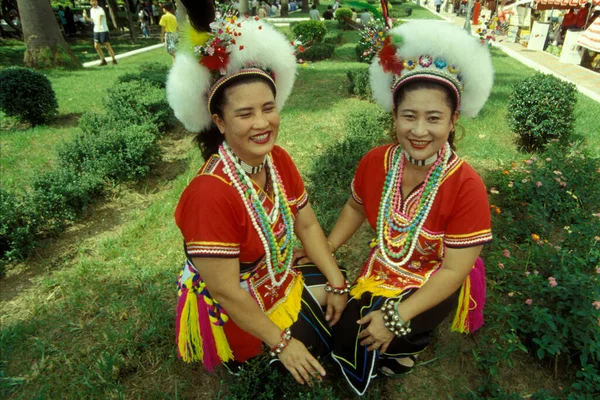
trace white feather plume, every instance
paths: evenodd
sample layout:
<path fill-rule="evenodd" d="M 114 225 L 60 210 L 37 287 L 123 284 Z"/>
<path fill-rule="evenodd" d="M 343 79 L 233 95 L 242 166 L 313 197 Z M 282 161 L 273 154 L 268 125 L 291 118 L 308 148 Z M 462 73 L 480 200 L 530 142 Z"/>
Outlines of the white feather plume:
<path fill-rule="evenodd" d="M 257 21 L 253 19 L 241 19 L 237 21 L 243 26 L 235 29 L 242 34 L 236 38 L 236 43 L 232 51 L 229 55 L 229 62 L 227 68 L 227 76 L 251 65 L 269 68 L 274 73 L 277 90 L 276 101 L 279 110 L 281 111 L 292 90 L 296 74 L 296 58 L 294 54 L 294 50 L 285 36 L 270 25 L 264 21 Z M 167 80 L 167 98 L 176 116 L 190 132 L 198 132 L 210 127 L 212 122 L 211 116 L 208 111 L 205 93 L 210 89 L 211 77 L 210 71 L 204 66 L 200 64 L 197 57 L 193 55 L 192 49 L 182 49 L 176 53 L 175 61 Z"/>
<path fill-rule="evenodd" d="M 442 58 L 450 65 L 458 65 L 464 86 L 461 98 L 461 115 L 468 117 L 475 117 L 483 107 L 492 89 L 494 73 L 490 54 L 488 48 L 480 43 L 478 39 L 472 36 L 458 26 L 445 21 L 427 21 L 421 20 L 408 22 L 393 29 L 391 33 L 401 35 L 404 41 L 396 53 L 400 59 L 418 58 L 422 55 L 431 55 L 434 59 Z M 374 57 L 370 69 L 370 81 L 374 99 L 380 106 L 389 111 L 393 109 L 392 88 L 393 74 L 384 72 L 378 57 Z M 402 75 L 408 72 L 405 68 Z"/>

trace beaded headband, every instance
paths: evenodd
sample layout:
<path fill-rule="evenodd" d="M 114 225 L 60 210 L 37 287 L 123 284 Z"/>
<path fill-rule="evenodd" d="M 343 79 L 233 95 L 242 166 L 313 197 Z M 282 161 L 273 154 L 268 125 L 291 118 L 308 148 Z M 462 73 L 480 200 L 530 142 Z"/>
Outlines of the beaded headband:
<path fill-rule="evenodd" d="M 387 37 L 379 47 L 370 67 L 370 82 L 375 101 L 386 110 L 393 111 L 396 92 L 404 85 L 417 80 L 425 80 L 440 83 L 450 88 L 456 97 L 458 108 L 462 115 L 469 117 L 475 117 L 487 100 L 493 84 L 493 70 L 489 50 L 461 28 L 443 21 L 410 21 L 388 31 Z"/>
<path fill-rule="evenodd" d="M 210 128 L 213 123 L 210 108 L 210 104 L 216 92 L 226 84 L 230 79 L 244 75 L 255 75 L 263 77 L 273 84 L 276 89 L 275 101 L 280 111 L 290 94 L 295 80 L 296 62 L 295 50 L 283 34 L 270 25 L 261 21 L 256 17 L 247 17 L 239 18 L 226 14 L 211 23 L 209 32 L 200 32 L 188 25 L 181 28 L 181 38 L 174 64 L 167 79 L 167 98 L 176 116 L 190 132 L 199 132 Z"/>

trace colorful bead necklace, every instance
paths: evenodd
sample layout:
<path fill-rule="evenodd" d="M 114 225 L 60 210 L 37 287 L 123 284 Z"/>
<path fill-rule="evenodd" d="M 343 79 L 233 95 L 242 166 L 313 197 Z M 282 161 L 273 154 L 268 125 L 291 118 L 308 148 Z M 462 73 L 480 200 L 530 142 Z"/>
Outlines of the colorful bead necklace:
<path fill-rule="evenodd" d="M 293 263 L 293 232 L 294 218 L 289 206 L 281 178 L 273 163 L 270 155 L 266 155 L 266 165 L 273 193 L 273 210 L 278 210 L 268 215 L 248 175 L 236 161 L 235 156 L 225 141 L 219 148 L 219 153 L 224 165 L 224 171 L 231 180 L 235 188 L 240 196 L 249 215 L 253 226 L 257 232 L 265 250 L 265 260 L 271 281 L 274 286 L 279 286 L 285 281 Z M 278 221 L 281 214 L 284 228 L 284 235 L 282 243 L 278 241 L 272 226 Z M 279 274 L 280 280 L 276 279 Z"/>
<path fill-rule="evenodd" d="M 439 153 L 437 159 L 429 170 L 424 183 L 417 192 L 418 204 L 412 215 L 403 219 L 402 210 L 402 182 L 405 160 L 404 152 L 400 148 L 396 148 L 393 157 L 392 166 L 387 173 L 378 215 L 377 224 L 378 243 L 383 257 L 389 265 L 398 266 L 402 265 L 409 261 L 415 249 L 423 225 L 430 211 L 440 185 L 443 174 L 447 166 L 451 153 L 450 147 L 447 143 Z M 394 232 L 401 232 L 398 239 L 393 238 Z M 392 258 L 398 260 L 393 262 Z"/>

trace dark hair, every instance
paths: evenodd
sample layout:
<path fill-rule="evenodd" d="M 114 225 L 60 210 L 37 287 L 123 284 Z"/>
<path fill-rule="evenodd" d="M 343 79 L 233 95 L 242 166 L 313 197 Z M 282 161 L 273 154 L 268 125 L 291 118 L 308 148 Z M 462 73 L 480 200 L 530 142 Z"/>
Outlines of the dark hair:
<path fill-rule="evenodd" d="M 334 8 L 330 5 L 326 8 L 329 10 L 333 9 Z"/>
<path fill-rule="evenodd" d="M 394 93 L 393 104 L 393 113 L 396 114 L 398 104 L 402 102 L 407 93 L 419 90 L 441 90 L 445 95 L 446 104 L 450 107 L 452 116 L 456 112 L 458 104 L 458 100 L 455 95 L 454 90 L 447 85 L 437 82 L 426 80 L 415 80 L 400 86 Z M 452 149 L 455 150 L 455 146 L 454 143 L 456 134 L 455 130 L 451 130 L 448 141 Z"/>
<path fill-rule="evenodd" d="M 200 32 L 210 32 L 210 25 L 215 18 L 215 10 L 213 0 L 180 0 L 186 10 L 191 26 Z"/>
<path fill-rule="evenodd" d="M 227 104 L 226 89 L 235 87 L 240 85 L 261 82 L 268 84 L 274 96 L 276 95 L 276 89 L 272 81 L 262 75 L 256 74 L 240 75 L 230 79 L 226 82 L 214 93 L 210 106 L 210 114 L 217 114 L 221 119 L 223 116 L 223 107 Z M 224 142 L 224 136 L 215 124 L 211 122 L 211 126 L 207 129 L 198 133 L 194 139 L 200 150 L 205 160 L 212 155 L 217 153 L 219 146 Z"/>
<path fill-rule="evenodd" d="M 174 9 L 173 6 L 173 4 L 169 2 L 164 2 L 166 3 L 162 3 L 161 7 L 165 9 L 169 12 L 172 13 Z"/>
<path fill-rule="evenodd" d="M 317 7 L 316 3 L 315 5 L 314 3 L 312 6 L 312 9 L 316 9 Z"/>

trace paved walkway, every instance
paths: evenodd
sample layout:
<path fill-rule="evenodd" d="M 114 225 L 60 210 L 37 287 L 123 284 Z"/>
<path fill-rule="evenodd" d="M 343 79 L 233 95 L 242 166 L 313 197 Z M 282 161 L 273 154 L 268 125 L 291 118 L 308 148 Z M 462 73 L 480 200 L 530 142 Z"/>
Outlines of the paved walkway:
<path fill-rule="evenodd" d="M 542 72 L 552 74 L 563 80 L 571 82 L 575 84 L 580 92 L 595 101 L 600 102 L 600 74 L 585 68 L 578 65 L 565 64 L 559 62 L 559 58 L 549 53 L 541 51 L 530 50 L 517 43 L 501 42 L 503 43 L 494 43 L 494 47 L 498 48 L 527 66 Z M 443 18 L 454 23 L 459 26 L 464 26 L 465 19 L 442 11 L 439 15 Z M 471 31 L 475 32 L 480 26 L 473 26 Z M 430 12 L 436 12 L 430 8 Z"/>

